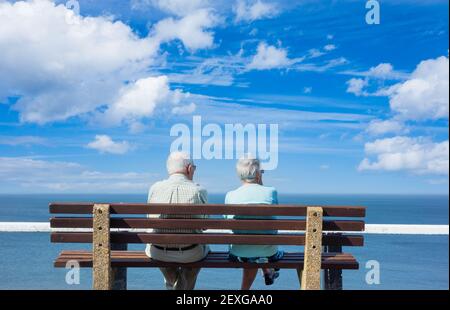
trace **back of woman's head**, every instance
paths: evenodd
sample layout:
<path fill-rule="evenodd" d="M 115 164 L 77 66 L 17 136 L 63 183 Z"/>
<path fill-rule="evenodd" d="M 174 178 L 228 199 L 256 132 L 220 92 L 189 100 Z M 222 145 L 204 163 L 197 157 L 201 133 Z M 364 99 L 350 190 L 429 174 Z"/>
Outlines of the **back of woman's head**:
<path fill-rule="evenodd" d="M 251 182 L 255 182 L 257 178 L 257 176 L 260 171 L 260 161 L 256 157 L 251 154 L 245 154 L 244 156 L 239 159 L 236 165 L 236 170 L 239 177 L 242 181 Z"/>

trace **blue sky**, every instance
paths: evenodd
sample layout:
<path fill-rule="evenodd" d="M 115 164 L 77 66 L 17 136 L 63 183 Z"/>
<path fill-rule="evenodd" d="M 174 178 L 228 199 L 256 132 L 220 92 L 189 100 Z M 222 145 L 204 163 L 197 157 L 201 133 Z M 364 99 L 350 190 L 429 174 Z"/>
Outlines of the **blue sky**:
<path fill-rule="evenodd" d="M 380 1 L 380 25 L 366 24 L 366 1 L 193 0 L 71 1 L 0 1 L 0 193 L 104 192 L 144 193 L 152 182 L 165 177 L 165 159 L 174 138 L 169 135 L 172 125 L 182 123 L 192 127 L 193 114 L 201 116 L 204 124 L 213 123 L 222 126 L 226 123 L 279 124 L 279 161 L 277 169 L 266 172 L 265 183 L 277 187 L 280 193 L 448 193 L 448 91 L 448 1 Z M 197 161 L 197 180 L 211 192 L 224 192 L 238 186 L 233 160 L 201 160 Z"/>

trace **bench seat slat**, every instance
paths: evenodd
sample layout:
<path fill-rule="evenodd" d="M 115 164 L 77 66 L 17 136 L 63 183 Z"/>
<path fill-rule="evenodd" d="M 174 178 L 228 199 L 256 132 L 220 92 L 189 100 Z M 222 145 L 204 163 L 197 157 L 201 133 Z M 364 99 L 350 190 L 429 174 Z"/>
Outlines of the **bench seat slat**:
<path fill-rule="evenodd" d="M 83 255 L 79 255 L 75 254 L 69 255 L 62 255 L 58 258 L 68 261 L 69 260 L 84 260 L 89 259 L 89 261 L 92 257 L 91 256 Z M 228 259 L 228 255 L 218 256 L 210 255 L 207 259 L 211 261 L 214 260 L 221 260 Z M 287 261 L 292 261 L 303 260 L 305 256 L 301 255 L 298 255 L 300 256 L 294 256 L 285 258 L 284 260 Z M 349 260 L 354 258 L 352 256 L 342 255 L 342 257 L 334 257 L 333 259 L 334 261 L 345 260 Z M 143 256 L 141 255 L 121 255 L 121 256 L 114 257 L 118 259 L 131 258 L 138 258 Z"/>
<path fill-rule="evenodd" d="M 278 219 L 274 220 L 265 220 L 253 219 L 247 220 L 203 219 L 160 219 L 138 218 L 110 218 L 110 228 L 129 228 L 148 229 L 152 228 L 187 229 L 212 229 L 261 230 L 261 226 L 268 230 L 305 230 L 307 221 L 303 219 L 293 220 Z M 93 222 L 93 218 L 59 217 L 54 217 L 50 219 L 50 226 L 53 228 L 92 228 Z M 356 220 L 325 220 L 323 223 L 323 231 L 364 231 L 364 221 Z"/>
<path fill-rule="evenodd" d="M 305 216 L 307 208 L 312 206 L 286 205 L 269 206 L 267 205 L 242 205 L 204 204 L 195 205 L 191 204 L 179 204 L 175 205 L 167 204 L 137 204 L 111 203 L 110 208 L 110 214 L 189 214 L 222 215 L 233 214 L 237 215 L 270 216 Z M 55 214 L 92 214 L 93 207 L 94 203 L 56 203 L 49 204 L 50 213 Z M 323 206 L 323 217 L 365 217 L 365 207 L 349 206 Z"/>
<path fill-rule="evenodd" d="M 275 263 L 242 263 L 228 261 L 228 252 L 211 252 L 204 260 L 197 262 L 185 264 L 175 263 L 170 263 L 153 260 L 146 256 L 145 252 L 141 251 L 111 251 L 111 263 L 112 267 L 163 267 L 180 266 L 191 267 L 214 268 L 249 268 L 257 266 L 260 267 L 275 267 L 291 269 L 303 268 L 304 258 L 304 253 L 286 253 L 283 259 Z M 359 265 L 355 258 L 350 254 L 344 253 L 324 253 L 322 256 L 322 269 L 358 269 Z M 92 267 L 92 252 L 81 250 L 79 251 L 62 251 L 58 257 L 54 262 L 54 266 L 62 268 L 66 267 L 67 262 L 71 260 L 77 260 L 81 267 Z"/>
<path fill-rule="evenodd" d="M 111 232 L 111 243 L 138 243 L 173 244 L 241 244 L 264 245 L 305 245 L 305 234 L 292 234 L 288 235 L 282 234 L 271 235 L 239 234 L 214 234 L 210 233 L 198 234 L 168 234 L 146 233 L 118 232 Z M 51 241 L 57 243 L 92 243 L 92 233 L 88 232 L 53 232 L 51 235 Z M 363 246 L 365 238 L 361 235 L 323 235 L 322 241 L 323 245 L 358 246 Z"/>
<path fill-rule="evenodd" d="M 85 250 L 79 250 L 77 251 L 62 251 L 59 256 L 61 258 L 92 258 L 92 252 Z M 129 257 L 142 257 L 143 251 L 111 251 L 115 253 L 114 257 L 118 258 Z M 222 259 L 228 257 L 228 252 L 211 252 L 208 257 L 210 259 Z M 284 259 L 304 259 L 304 252 L 296 252 L 294 253 L 287 253 Z M 334 259 L 347 259 L 354 257 L 350 254 L 344 253 L 340 253 L 339 257 L 335 257 Z M 327 257 L 331 255 L 330 253 L 323 253 L 323 257 Z"/>

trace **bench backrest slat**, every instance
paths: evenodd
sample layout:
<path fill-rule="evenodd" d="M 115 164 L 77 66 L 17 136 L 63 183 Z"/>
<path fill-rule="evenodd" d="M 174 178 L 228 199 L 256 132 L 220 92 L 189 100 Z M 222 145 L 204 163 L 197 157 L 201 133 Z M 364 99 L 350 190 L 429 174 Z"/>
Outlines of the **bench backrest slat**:
<path fill-rule="evenodd" d="M 192 215 L 196 214 L 211 215 L 227 215 L 231 214 L 236 215 L 271 216 L 305 216 L 307 208 L 312 206 L 288 205 L 247 205 L 201 204 L 197 205 L 189 204 L 179 204 L 175 205 L 171 204 L 137 204 L 111 203 L 110 208 L 110 214 L 187 214 Z M 51 203 L 49 208 L 51 214 L 92 214 L 93 207 L 94 203 Z M 353 206 L 323 206 L 323 217 L 365 217 L 365 208 Z"/>
<path fill-rule="evenodd" d="M 167 234 L 145 233 L 119 232 L 111 232 L 111 243 L 144 243 L 167 244 L 231 244 L 276 245 L 305 245 L 305 234 L 290 235 L 276 234 L 277 235 L 226 234 L 214 234 L 210 233 L 202 234 Z M 323 235 L 322 244 L 333 246 L 337 245 L 348 246 L 363 246 L 364 242 L 363 236 L 357 235 Z M 59 232 L 51 234 L 51 241 L 58 243 L 92 243 L 92 233 L 88 232 L 75 232 L 69 233 Z"/>
<path fill-rule="evenodd" d="M 244 230 L 305 230 L 306 226 L 306 220 L 302 219 L 298 220 L 285 219 L 273 220 L 263 220 L 255 219 L 243 220 L 207 219 L 160 219 L 138 218 L 110 218 L 110 228 L 155 229 L 221 229 Z M 92 218 L 62 217 L 54 217 L 50 219 L 50 226 L 53 228 L 92 228 L 93 222 Z M 323 231 L 364 231 L 364 221 L 358 220 L 325 220 L 323 223 Z"/>

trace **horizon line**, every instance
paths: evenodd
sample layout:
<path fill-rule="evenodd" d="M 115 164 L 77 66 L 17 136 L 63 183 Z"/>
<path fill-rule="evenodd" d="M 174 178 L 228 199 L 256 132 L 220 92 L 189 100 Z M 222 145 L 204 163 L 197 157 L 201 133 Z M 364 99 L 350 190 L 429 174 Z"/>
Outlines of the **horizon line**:
<path fill-rule="evenodd" d="M 415 196 L 449 196 L 449 193 L 406 193 L 402 192 L 394 193 L 357 193 L 332 193 L 328 192 L 320 193 L 315 192 L 305 193 L 283 192 L 278 192 L 279 195 L 397 195 L 408 196 L 406 195 Z M 75 192 L 71 193 L 67 192 L 37 192 L 15 193 L 4 193 L 0 192 L 0 195 L 116 195 L 147 195 L 147 192 L 123 192 L 118 193 L 100 192 L 95 193 L 93 192 L 89 193 L 89 192 L 84 193 L 80 192 Z M 208 195 L 223 195 L 227 193 L 227 191 L 222 192 L 208 192 Z"/>

